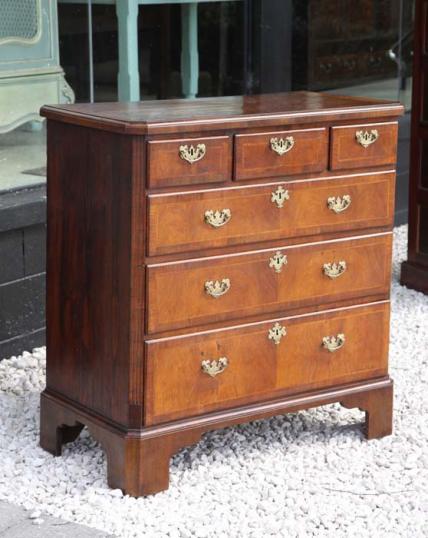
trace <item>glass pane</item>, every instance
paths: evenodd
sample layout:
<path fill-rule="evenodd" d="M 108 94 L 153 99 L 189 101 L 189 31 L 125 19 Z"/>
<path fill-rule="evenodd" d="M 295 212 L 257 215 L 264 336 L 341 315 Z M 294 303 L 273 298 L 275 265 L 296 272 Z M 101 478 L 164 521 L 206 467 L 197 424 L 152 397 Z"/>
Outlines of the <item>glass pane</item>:
<path fill-rule="evenodd" d="M 414 0 L 358 0 L 349 3 L 338 0 L 254 0 L 250 2 L 202 2 L 198 4 L 198 46 L 190 51 L 199 58 L 198 96 L 230 95 L 244 93 L 261 93 L 304 89 L 396 99 L 400 96 L 410 107 Z M 140 5 L 138 21 L 140 89 L 143 99 L 183 97 L 181 65 L 183 20 L 181 5 Z M 87 6 L 59 4 L 62 64 L 79 100 L 88 100 Z M 93 5 L 95 100 L 113 100 L 117 99 L 118 43 L 116 11 L 113 5 Z"/>
<path fill-rule="evenodd" d="M 399 99 L 410 109 L 414 0 L 355 0 L 349 3 L 338 0 L 254 0 L 230 2 L 214 1 L 197 3 L 197 39 L 188 52 L 198 59 L 199 68 L 194 75 L 198 83 L 197 97 L 303 90 L 326 91 L 335 93 Z M 186 22 L 182 5 L 163 3 L 156 5 L 140 5 L 138 21 L 138 52 L 138 70 L 141 99 L 182 98 L 184 93 L 182 66 L 183 40 Z M 90 95 L 87 5 L 67 2 L 58 1 L 61 64 L 78 102 L 88 101 Z M 111 4 L 93 3 L 93 26 L 94 91 L 95 101 L 116 101 L 118 97 L 118 23 L 115 6 Z M 36 157 L 37 151 L 44 152 L 44 133 L 20 131 L 0 136 L 0 151 L 3 158 L 10 159 L 16 148 L 30 148 L 28 155 L 35 156 L 30 163 L 15 159 L 15 172 L 4 166 L 0 172 L 0 189 L 40 181 L 42 176 L 28 175 L 22 171 L 40 169 L 44 164 L 44 158 Z"/>
<path fill-rule="evenodd" d="M 345 93 L 354 95 L 391 96 L 397 98 L 397 64 L 388 56 L 388 50 L 397 41 L 399 32 L 399 0 L 343 2 L 339 0 L 325 2 L 323 0 L 304 2 L 296 0 L 293 6 L 298 7 L 300 23 L 297 27 L 305 27 L 305 34 L 295 39 L 294 48 L 299 51 L 299 41 L 304 40 L 308 41 L 308 51 L 302 59 L 306 76 L 300 80 L 296 77 L 294 83 L 300 87 L 319 90 L 328 89 L 336 93 Z"/>

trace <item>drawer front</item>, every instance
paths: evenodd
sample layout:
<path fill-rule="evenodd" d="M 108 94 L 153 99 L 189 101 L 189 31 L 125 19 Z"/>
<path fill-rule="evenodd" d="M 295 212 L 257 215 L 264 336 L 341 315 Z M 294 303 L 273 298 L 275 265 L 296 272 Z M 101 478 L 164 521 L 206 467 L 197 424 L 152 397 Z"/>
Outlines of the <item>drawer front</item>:
<path fill-rule="evenodd" d="M 295 174 L 302 174 L 312 172 L 320 172 L 326 169 L 328 157 L 328 131 L 324 128 L 313 129 L 273 132 L 243 135 L 235 135 L 235 180 L 241 180 L 265 177 L 274 177 Z"/>
<path fill-rule="evenodd" d="M 148 197 L 148 254 L 152 255 L 196 250 L 208 247 L 220 247 L 253 242 L 279 239 L 354 229 L 365 229 L 391 225 L 393 216 L 395 173 L 355 176 L 338 179 L 311 181 L 221 189 L 214 191 L 167 195 L 152 195 Z"/>
<path fill-rule="evenodd" d="M 293 317 L 226 330 L 213 331 L 190 336 L 150 341 L 146 342 L 146 355 L 145 418 L 146 424 L 152 424 L 261 400 L 287 393 L 312 389 L 386 375 L 389 331 L 389 303 L 379 303 L 372 305 L 305 316 Z"/>
<path fill-rule="evenodd" d="M 183 262 L 152 265 L 147 267 L 147 329 L 149 333 L 192 326 L 264 313 L 279 311 L 289 308 L 331 303 L 335 301 L 380 294 L 385 295 L 389 292 L 391 255 L 391 233 L 360 239 L 333 241 L 286 248 L 271 249 L 236 255 L 221 256 Z"/>
<path fill-rule="evenodd" d="M 153 188 L 157 187 L 201 183 L 220 182 L 231 178 L 232 172 L 232 138 L 228 136 L 220 136 L 207 138 L 148 141 L 148 185 Z"/>
<path fill-rule="evenodd" d="M 396 161 L 398 128 L 396 121 L 391 123 L 358 125 L 342 127 L 333 127 L 331 131 L 331 160 L 330 165 L 332 170 L 339 170 L 370 167 L 386 165 L 394 165 Z"/>

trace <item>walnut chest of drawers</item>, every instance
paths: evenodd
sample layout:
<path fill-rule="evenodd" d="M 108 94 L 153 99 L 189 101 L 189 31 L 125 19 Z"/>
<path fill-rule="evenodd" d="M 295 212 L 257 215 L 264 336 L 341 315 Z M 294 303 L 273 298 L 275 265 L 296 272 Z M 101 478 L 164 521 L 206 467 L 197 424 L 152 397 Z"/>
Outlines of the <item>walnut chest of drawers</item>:
<path fill-rule="evenodd" d="M 399 103 L 301 92 L 285 94 L 193 100 L 46 107 L 41 111 L 48 119 L 48 198 L 47 387 L 41 397 L 41 446 L 59 456 L 63 444 L 74 440 L 85 425 L 107 453 L 109 484 L 132 495 L 150 494 L 168 488 L 170 457 L 180 448 L 196 442 L 204 431 L 274 415 L 335 402 L 365 410 L 365 432 L 369 439 L 392 433 L 392 382 L 388 375 L 389 298 L 397 129 L 397 116 L 403 112 Z"/>

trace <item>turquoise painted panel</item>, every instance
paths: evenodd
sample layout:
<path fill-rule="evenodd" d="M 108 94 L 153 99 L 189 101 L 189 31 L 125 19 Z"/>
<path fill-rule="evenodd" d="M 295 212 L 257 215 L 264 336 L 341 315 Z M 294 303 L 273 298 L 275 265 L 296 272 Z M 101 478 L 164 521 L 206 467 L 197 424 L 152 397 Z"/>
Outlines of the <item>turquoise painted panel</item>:
<path fill-rule="evenodd" d="M 39 109 L 45 103 L 73 102 L 74 98 L 73 92 L 64 79 L 63 72 L 59 64 L 57 20 L 57 7 L 56 0 L 0 0 L 0 132 L 7 132 L 29 121 L 40 120 Z"/>
<path fill-rule="evenodd" d="M 57 67 L 59 63 L 57 43 L 58 37 L 56 27 L 52 22 L 57 20 L 57 6 L 56 1 L 50 0 L 0 0 L 0 72 L 10 72 L 16 75 L 17 71 L 35 69 Z"/>

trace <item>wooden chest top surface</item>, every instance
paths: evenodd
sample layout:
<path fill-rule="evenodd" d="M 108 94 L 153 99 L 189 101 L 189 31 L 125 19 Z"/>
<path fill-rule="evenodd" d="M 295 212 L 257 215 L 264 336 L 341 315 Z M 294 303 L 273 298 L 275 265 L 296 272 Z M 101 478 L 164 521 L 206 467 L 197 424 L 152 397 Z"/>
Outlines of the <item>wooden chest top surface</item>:
<path fill-rule="evenodd" d="M 295 123 L 338 120 L 350 117 L 354 119 L 383 118 L 401 115 L 404 109 L 400 103 L 386 100 L 335 95 L 301 91 L 299 92 L 224 97 L 117 103 L 104 103 L 45 106 L 41 111 L 42 116 L 59 121 L 130 134 L 157 134 L 199 131 L 207 127 L 214 129 L 218 127 L 243 128 L 257 126 L 273 126 L 279 123 Z"/>

